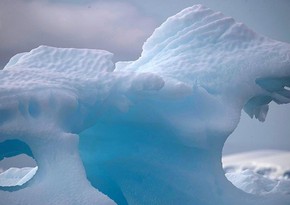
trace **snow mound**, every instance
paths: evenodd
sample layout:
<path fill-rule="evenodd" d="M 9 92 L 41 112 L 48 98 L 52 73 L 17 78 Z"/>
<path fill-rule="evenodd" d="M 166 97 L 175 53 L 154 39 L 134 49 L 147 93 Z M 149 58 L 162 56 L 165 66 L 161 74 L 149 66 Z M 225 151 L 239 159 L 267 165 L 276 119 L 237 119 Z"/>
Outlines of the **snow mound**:
<path fill-rule="evenodd" d="M 261 151 L 257 151 L 235 154 L 223 157 L 223 164 L 226 176 L 235 186 L 248 193 L 261 195 L 277 193 L 290 194 L 290 179 L 289 175 L 290 171 L 290 152 L 285 151 L 271 150 L 263 150 Z"/>
<path fill-rule="evenodd" d="M 2 173 L 0 173 L 0 186 L 5 187 L 16 186 L 20 186 L 29 181 L 35 174 L 37 170 L 37 167 L 33 168 L 32 167 L 16 168 L 12 168 L 14 167 L 10 168 L 4 172 Z"/>
<path fill-rule="evenodd" d="M 286 177 L 287 179 L 287 172 L 290 171 L 290 152 L 286 151 L 278 150 L 260 150 L 258 151 L 254 151 L 242 153 L 235 154 L 226 156 L 222 158 L 224 168 L 225 170 L 234 171 L 239 171 L 249 169 L 256 172 L 261 175 L 267 176 L 269 178 L 276 179 Z"/>
<path fill-rule="evenodd" d="M 280 194 L 285 194 L 290 195 L 290 180 L 286 180 L 282 179 L 278 180 L 274 180 L 262 175 L 255 172 L 249 169 L 248 169 L 238 172 L 232 172 L 226 173 L 226 176 L 235 186 L 248 193 L 260 195 L 273 194 L 277 193 Z"/>
<path fill-rule="evenodd" d="M 66 204 L 74 205 L 109 204 L 135 204 L 232 205 L 274 205 L 289 205 L 289 199 L 286 195 L 256 196 L 240 191 L 225 178 L 221 160 L 223 143 L 236 127 L 243 109 L 251 116 L 263 121 L 266 116 L 269 102 L 288 103 L 290 98 L 288 87 L 290 86 L 290 45 L 263 37 L 255 33 L 242 24 L 200 5 L 195 5 L 170 18 L 158 28 L 144 44 L 141 57 L 133 62 L 118 62 L 115 69 L 111 59 L 112 55 L 105 51 L 82 49 L 61 49 L 42 46 L 26 53 L 16 55 L 0 73 L 0 142 L 15 139 L 22 141 L 28 145 L 39 167 L 33 178 L 23 185 L 11 187 L 0 187 L 1 202 L 12 205 L 26 204 L 33 205 L 43 204 L 47 205 Z"/>

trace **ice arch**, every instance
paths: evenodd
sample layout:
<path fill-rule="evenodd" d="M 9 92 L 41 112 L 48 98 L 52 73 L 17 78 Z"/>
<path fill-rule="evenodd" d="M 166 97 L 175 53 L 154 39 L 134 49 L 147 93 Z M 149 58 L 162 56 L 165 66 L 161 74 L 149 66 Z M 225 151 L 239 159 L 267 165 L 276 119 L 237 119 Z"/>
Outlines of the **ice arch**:
<path fill-rule="evenodd" d="M 11 191 L 15 191 L 23 188 L 30 185 L 28 185 L 30 179 L 34 176 L 37 170 L 37 168 L 31 169 L 30 167 L 26 167 L 22 169 L 17 168 L 13 167 L 10 167 L 6 172 L 2 174 L 0 172 L 0 190 Z M 10 157 L 17 156 L 23 154 L 28 158 L 35 163 L 31 150 L 27 144 L 19 140 L 7 140 L 3 142 L 0 142 L 0 161 L 3 160 L 8 160 L 12 158 Z"/>
<path fill-rule="evenodd" d="M 241 110 L 244 109 L 250 116 L 254 116 L 260 120 L 265 120 L 268 103 L 273 100 L 278 103 L 289 103 L 290 93 L 285 87 L 290 86 L 290 45 L 257 34 L 242 24 L 200 5 L 196 5 L 182 11 L 162 24 L 144 44 L 141 57 L 135 62 L 118 62 L 115 67 L 111 60 L 112 55 L 105 51 L 73 49 L 59 49 L 43 46 L 12 58 L 0 75 L 1 113 L 5 113 L 5 119 L 1 120 L 0 135 L 5 140 L 15 138 L 22 140 L 30 146 L 33 154 L 39 165 L 39 170 L 29 187 L 12 193 L 0 191 L 0 197 L 9 204 L 97 204 L 113 204 L 115 203 L 92 187 L 95 187 L 119 204 L 148 204 L 243 205 L 272 204 L 286 205 L 289 201 L 289 196 L 269 195 L 262 197 L 249 195 L 239 190 L 226 180 L 221 163 L 222 148 L 226 139 L 238 124 Z M 42 188 L 50 192 L 39 192 Z"/>

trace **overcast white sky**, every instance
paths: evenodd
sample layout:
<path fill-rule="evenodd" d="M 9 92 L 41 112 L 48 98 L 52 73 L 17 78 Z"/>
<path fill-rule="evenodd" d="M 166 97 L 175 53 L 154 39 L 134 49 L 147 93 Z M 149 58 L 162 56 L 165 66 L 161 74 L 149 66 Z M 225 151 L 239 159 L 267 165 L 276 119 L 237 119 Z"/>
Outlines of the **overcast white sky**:
<path fill-rule="evenodd" d="M 237 20 L 245 23 L 257 32 L 278 40 L 290 42 L 290 0 L 157 0 L 149 0 L 143 1 L 135 0 L 23 0 L 0 0 L 0 68 L 4 66 L 13 55 L 20 52 L 28 51 L 40 45 L 47 45 L 59 47 L 70 47 L 103 49 L 113 52 L 116 60 L 134 60 L 140 55 L 143 42 L 150 36 L 154 29 L 168 17 L 176 13 L 185 7 L 200 3 L 233 17 Z M 239 127 L 231 137 L 225 149 L 226 153 L 259 148 L 278 148 L 290 150 L 290 105 L 285 106 L 271 106 L 267 122 L 263 124 L 250 119 L 243 114 Z"/>

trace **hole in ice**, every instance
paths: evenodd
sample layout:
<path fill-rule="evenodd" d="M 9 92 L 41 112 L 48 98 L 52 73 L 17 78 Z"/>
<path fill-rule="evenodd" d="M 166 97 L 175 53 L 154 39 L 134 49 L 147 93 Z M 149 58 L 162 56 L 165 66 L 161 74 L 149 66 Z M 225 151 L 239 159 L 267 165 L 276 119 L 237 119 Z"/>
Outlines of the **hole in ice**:
<path fill-rule="evenodd" d="M 19 140 L 8 140 L 1 143 L 0 144 L 0 189 L 3 189 L 11 187 L 18 187 L 23 185 L 35 176 L 37 170 L 37 166 L 36 162 L 33 157 L 31 150 L 27 144 Z"/>
<path fill-rule="evenodd" d="M 245 112 L 242 112 L 240 123 L 232 134 L 228 138 L 223 149 L 223 166 L 225 175 L 230 182 L 238 188 L 248 193 L 259 195 L 269 193 L 269 191 L 277 185 L 278 181 L 290 179 L 290 159 L 289 161 L 290 153 L 290 144 L 289 137 L 290 127 L 284 122 L 289 122 L 290 118 L 290 105 L 278 105 L 270 102 L 270 108 L 265 122 L 259 122 L 258 120 L 249 118 Z"/>

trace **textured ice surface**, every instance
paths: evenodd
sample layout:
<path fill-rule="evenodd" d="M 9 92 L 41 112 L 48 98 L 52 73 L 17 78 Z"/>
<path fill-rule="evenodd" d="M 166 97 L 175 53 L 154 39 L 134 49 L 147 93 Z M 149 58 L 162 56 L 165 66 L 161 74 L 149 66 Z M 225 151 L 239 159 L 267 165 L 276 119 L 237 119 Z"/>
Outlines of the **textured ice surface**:
<path fill-rule="evenodd" d="M 117 84 L 117 80 L 108 72 L 115 67 L 109 59 L 113 56 L 105 51 L 69 49 L 59 49 L 42 46 L 27 53 L 14 57 L 1 72 L 0 95 L 0 131 L 1 141 L 12 149 L 17 147 L 15 154 L 28 152 L 24 145 L 14 146 L 16 142 L 11 144 L 9 140 L 17 139 L 26 143 L 30 148 L 39 168 L 33 179 L 21 186 L 9 187 L 4 187 L 0 194 L 1 201 L 7 204 L 80 204 L 115 204 L 113 201 L 93 188 L 87 180 L 78 151 L 78 137 L 75 133 L 92 125 L 102 107 L 101 105 L 109 93 L 112 86 Z M 7 149 L 6 153 L 1 153 L 5 156 L 15 151 Z M 119 79 L 123 75 L 118 75 Z"/>
<path fill-rule="evenodd" d="M 286 151 L 278 150 L 258 150 L 260 151 L 255 151 L 230 155 L 223 157 L 222 162 L 223 160 L 223 166 L 226 171 L 240 171 L 248 169 L 252 170 L 258 174 L 266 176 L 269 178 L 276 179 L 280 178 L 285 177 L 290 170 L 290 152 Z"/>
<path fill-rule="evenodd" d="M 0 74 L 0 138 L 2 142 L 13 139 L 21 140 L 29 146 L 38 165 L 37 173 L 31 180 L 23 185 L 0 191 L 0 199 L 7 204 L 71 204 L 114 204 L 108 197 L 120 205 L 156 204 L 211 205 L 289 205 L 289 196 L 279 194 L 263 196 L 256 196 L 243 192 L 230 183 L 225 177 L 221 162 L 222 148 L 225 141 L 238 124 L 242 108 L 251 116 L 263 121 L 266 116 L 269 102 L 288 103 L 290 96 L 287 86 L 290 87 L 290 45 L 263 37 L 250 30 L 244 25 L 200 5 L 196 5 L 182 11 L 169 19 L 159 27 L 145 43 L 141 57 L 133 62 L 118 62 L 115 69 L 111 59 L 112 55 L 105 51 L 81 49 L 60 49 L 43 46 L 14 57 Z"/>
<path fill-rule="evenodd" d="M 226 176 L 234 185 L 248 193 L 256 194 L 261 195 L 279 193 L 290 195 L 290 178 L 288 174 L 290 171 L 290 152 L 273 150 L 263 150 L 261 151 L 256 151 L 244 153 L 235 154 L 223 157 L 223 166 L 226 172 Z"/>
<path fill-rule="evenodd" d="M 226 173 L 226 177 L 236 186 L 242 190 L 248 193 L 260 195 L 281 194 L 287 194 L 289 199 L 290 191 L 290 180 L 284 179 L 283 178 L 279 179 L 272 179 L 257 173 L 249 169 L 245 169 L 247 170 Z"/>
<path fill-rule="evenodd" d="M 31 179 L 35 174 L 37 170 L 37 167 L 34 168 L 30 167 L 26 167 L 24 168 L 11 168 L 2 173 L 0 173 L 0 186 L 5 187 L 16 186 L 20 186 L 22 185 Z"/>

